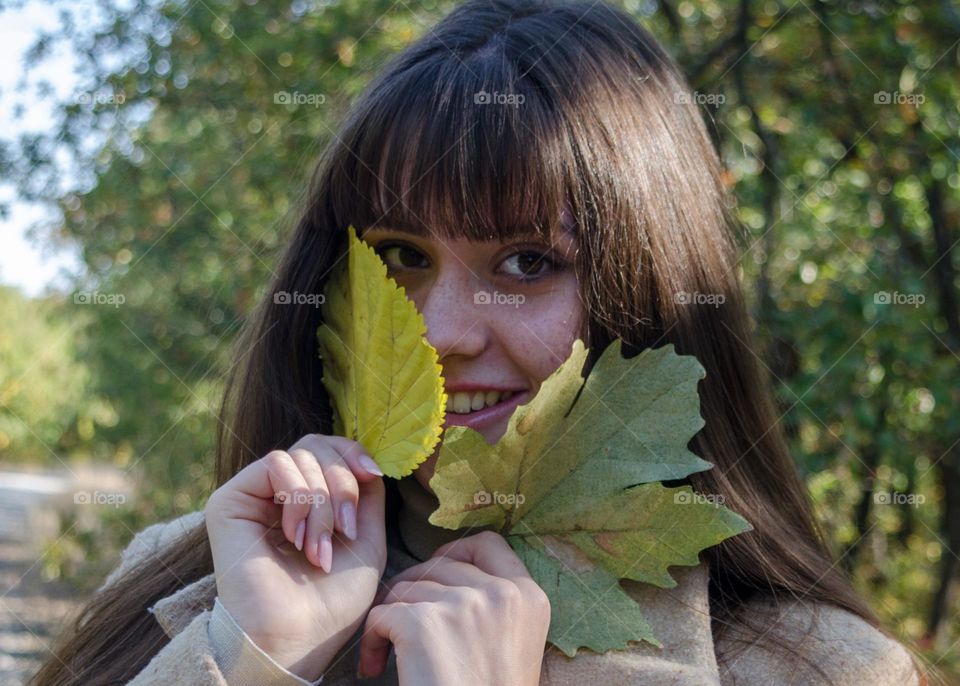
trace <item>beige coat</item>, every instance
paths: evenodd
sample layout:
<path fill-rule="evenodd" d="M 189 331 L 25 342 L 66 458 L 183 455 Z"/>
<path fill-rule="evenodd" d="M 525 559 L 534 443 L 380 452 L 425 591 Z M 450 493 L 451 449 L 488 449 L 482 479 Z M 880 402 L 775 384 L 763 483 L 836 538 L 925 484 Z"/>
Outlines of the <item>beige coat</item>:
<path fill-rule="evenodd" d="M 908 651 L 857 617 L 831 606 L 794 599 L 778 605 L 756 601 L 748 609 L 770 629 L 761 641 L 744 645 L 728 634 L 716 643 L 711 633 L 706 565 L 691 568 L 675 567 L 671 569 L 679 585 L 669 590 L 628 581 L 621 583 L 640 604 L 663 645 L 662 650 L 644 643 L 631 644 L 630 649 L 597 654 L 583 649 L 571 660 L 552 647 L 545 652 L 540 684 L 546 686 L 589 684 L 599 686 L 666 684 L 681 686 L 791 684 L 795 685 L 834 684 L 841 686 L 915 686 L 923 683 Z M 211 573 L 156 603 L 150 610 L 171 640 L 127 686 L 190 684 L 198 686 L 302 686 L 309 683 L 278 666 L 247 637 L 216 598 L 216 581 Z M 437 544 L 463 534 L 436 528 L 425 521 L 437 502 L 410 477 L 400 481 L 403 502 L 396 536 L 389 540 L 386 578 L 428 557 Z M 128 570 L 204 520 L 200 510 L 148 528 L 138 534 L 123 553 L 121 563 L 107 579 L 104 588 Z M 361 628 L 340 652 L 319 683 L 332 686 L 357 683 L 375 685 L 398 684 L 394 652 L 385 673 L 377 679 L 358 680 L 355 674 Z M 806 659 L 797 661 L 775 651 L 773 638 L 802 651 Z"/>

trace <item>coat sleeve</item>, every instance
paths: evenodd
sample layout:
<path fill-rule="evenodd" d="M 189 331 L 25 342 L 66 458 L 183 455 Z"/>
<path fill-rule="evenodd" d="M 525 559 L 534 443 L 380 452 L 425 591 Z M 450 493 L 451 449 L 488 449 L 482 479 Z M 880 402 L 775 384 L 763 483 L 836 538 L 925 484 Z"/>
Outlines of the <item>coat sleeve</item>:
<path fill-rule="evenodd" d="M 621 581 L 622 587 L 640 606 L 661 644 L 661 648 L 642 642 L 631 643 L 624 650 L 612 650 L 602 654 L 583 649 L 573 658 L 569 658 L 551 646 L 545 654 L 541 670 L 540 686 L 570 686 L 586 684 L 602 684 L 612 686 L 634 686 L 638 684 L 670 684 L 674 686 L 719 686 L 720 680 L 711 631 L 708 590 L 709 572 L 706 563 L 692 568 L 677 567 L 673 574 L 678 583 L 674 588 L 664 589 L 627 580 Z"/>
<path fill-rule="evenodd" d="M 127 686 L 166 686 L 170 684 L 190 684 L 196 686 L 312 686 L 323 681 L 309 682 L 287 671 L 256 646 L 227 613 L 224 607 L 217 601 L 212 611 L 206 609 L 200 613 L 163 648 L 157 653 L 151 661 Z"/>
<path fill-rule="evenodd" d="M 261 650 L 237 624 L 217 599 L 213 609 L 200 612 L 159 651 L 141 672 L 128 682 L 128 686 L 158 686 L 179 683 L 201 686 L 314 686 L 323 680 L 309 682 L 286 670 Z M 108 576 L 98 591 L 103 591 L 144 559 L 158 551 L 203 521 L 202 511 L 188 514 L 171 521 L 150 526 L 137 534 L 121 554 L 120 563 Z"/>
<path fill-rule="evenodd" d="M 276 686 L 315 686 L 323 682 L 323 677 L 311 682 L 301 678 L 285 669 L 255 644 L 236 622 L 221 602 L 216 598 L 209 622 L 209 636 L 216 661 L 230 686 L 257 686 L 261 684 L 272 684 Z"/>

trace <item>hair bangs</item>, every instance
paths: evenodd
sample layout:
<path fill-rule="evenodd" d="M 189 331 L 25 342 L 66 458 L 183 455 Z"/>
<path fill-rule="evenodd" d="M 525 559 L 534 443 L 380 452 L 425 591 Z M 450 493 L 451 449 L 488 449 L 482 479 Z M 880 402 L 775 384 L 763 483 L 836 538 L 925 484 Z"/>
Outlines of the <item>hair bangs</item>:
<path fill-rule="evenodd" d="M 533 233 L 548 239 L 561 224 L 561 213 L 571 202 L 570 174 L 574 161 L 564 159 L 562 116 L 538 97 L 538 91 L 509 72 L 501 60 L 481 59 L 458 62 L 439 56 L 395 76 L 390 89 L 374 89 L 375 95 L 356 127 L 345 169 L 351 176 L 344 185 L 352 189 L 354 202 L 344 212 L 361 232 L 372 225 L 442 238 L 505 241 L 517 235 Z"/>

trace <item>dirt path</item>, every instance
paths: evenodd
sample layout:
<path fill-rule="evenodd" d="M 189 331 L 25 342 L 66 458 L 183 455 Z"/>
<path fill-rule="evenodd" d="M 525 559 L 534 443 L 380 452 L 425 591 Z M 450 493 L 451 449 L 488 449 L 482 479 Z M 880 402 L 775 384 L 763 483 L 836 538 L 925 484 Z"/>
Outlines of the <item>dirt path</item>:
<path fill-rule="evenodd" d="M 43 558 L 46 546 L 57 538 L 61 526 L 60 514 L 76 502 L 73 496 L 85 486 L 78 478 L 81 474 L 64 470 L 36 470 L 0 464 L 0 686 L 23 685 L 49 654 L 54 642 L 68 620 L 72 618 L 83 599 L 74 586 L 62 581 L 53 582 L 45 581 L 42 574 Z"/>
<path fill-rule="evenodd" d="M 33 674 L 47 654 L 66 617 L 75 611 L 80 601 L 73 589 L 62 582 L 46 582 L 42 579 L 37 552 L 25 542 L 0 540 L 0 686 L 21 686 Z"/>

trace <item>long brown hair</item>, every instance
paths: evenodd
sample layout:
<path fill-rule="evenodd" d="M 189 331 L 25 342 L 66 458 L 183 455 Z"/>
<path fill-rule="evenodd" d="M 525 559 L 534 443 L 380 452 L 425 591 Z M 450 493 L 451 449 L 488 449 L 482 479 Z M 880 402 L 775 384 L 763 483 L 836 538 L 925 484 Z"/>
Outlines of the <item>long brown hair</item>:
<path fill-rule="evenodd" d="M 274 448 L 284 448 L 308 432 L 331 433 L 331 409 L 323 387 L 315 337 L 321 314 L 318 307 L 274 304 L 274 292 L 319 293 L 344 250 L 345 227 L 382 225 L 441 236 L 507 240 L 517 229 L 554 230 L 563 209 L 569 207 L 578 233 L 577 271 L 593 360 L 613 339 L 623 339 L 633 352 L 673 342 L 679 353 L 695 355 L 708 372 L 699 392 L 706 424 L 690 447 L 716 467 L 689 478 L 697 491 L 722 495 L 727 506 L 746 517 L 755 528 L 706 552 L 711 569 L 710 596 L 714 635 L 750 626 L 744 603 L 755 596 L 808 599 L 842 607 L 877 627 L 877 620 L 831 558 L 816 527 L 809 498 L 782 436 L 769 385 L 750 346 L 751 332 L 737 277 L 737 224 L 732 218 L 716 152 L 683 76 L 665 50 L 626 13 L 602 3 L 478 0 L 462 5 L 394 59 L 367 88 L 318 162 L 293 236 L 276 277 L 236 343 L 241 362 L 229 376 L 220 415 L 216 471 L 219 484 Z M 93 598 L 36 678 L 34 684 L 122 683 L 135 675 L 168 640 L 146 609 L 156 601 L 213 570 L 206 531 L 203 525 Z"/>

